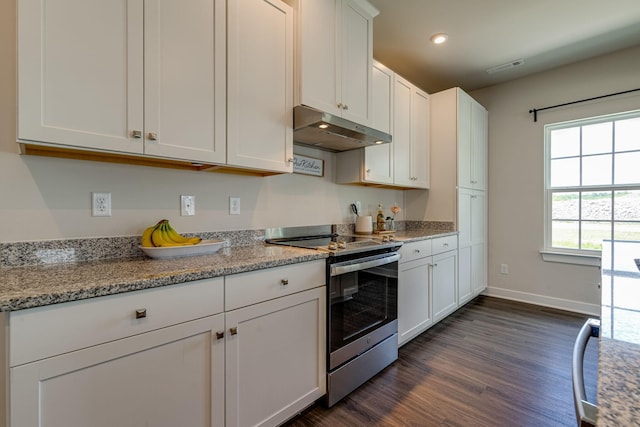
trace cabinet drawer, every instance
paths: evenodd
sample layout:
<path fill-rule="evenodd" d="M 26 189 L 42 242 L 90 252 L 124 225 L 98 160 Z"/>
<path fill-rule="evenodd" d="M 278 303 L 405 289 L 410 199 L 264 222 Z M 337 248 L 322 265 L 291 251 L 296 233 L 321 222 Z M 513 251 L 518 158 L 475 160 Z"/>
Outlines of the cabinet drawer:
<path fill-rule="evenodd" d="M 421 258 L 429 256 L 432 254 L 432 243 L 431 239 L 424 240 L 413 242 L 403 244 L 399 251 L 401 255 L 401 259 L 400 262 L 401 264 Z"/>
<path fill-rule="evenodd" d="M 314 261 L 232 275 L 225 277 L 225 311 L 233 310 L 237 308 L 253 304 L 320 286 L 324 286 L 326 282 L 326 262 L 322 260 Z"/>
<path fill-rule="evenodd" d="M 432 247 L 434 255 L 440 253 L 445 252 L 451 250 L 457 249 L 457 237 L 455 234 L 450 236 L 442 237 L 432 239 L 432 243 L 433 247 Z"/>
<path fill-rule="evenodd" d="M 12 312 L 9 317 L 10 327 L 10 367 L 75 350 L 111 341 L 219 313 L 223 311 L 223 287 L 224 281 L 222 277 L 175 285 L 83 300 Z"/>

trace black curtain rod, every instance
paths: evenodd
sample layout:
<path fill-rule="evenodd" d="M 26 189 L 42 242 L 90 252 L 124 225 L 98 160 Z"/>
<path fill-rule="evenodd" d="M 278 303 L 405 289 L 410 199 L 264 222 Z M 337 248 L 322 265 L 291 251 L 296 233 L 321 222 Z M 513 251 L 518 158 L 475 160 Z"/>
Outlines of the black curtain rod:
<path fill-rule="evenodd" d="M 533 109 L 529 110 L 530 115 L 532 112 L 534 116 L 534 122 L 537 122 L 537 112 L 541 111 L 561 107 L 574 104 L 595 100 L 608 97 L 620 95 L 633 92 L 640 91 L 640 87 L 635 89 L 609 94 L 576 101 L 569 102 L 546 107 L 537 109 Z"/>

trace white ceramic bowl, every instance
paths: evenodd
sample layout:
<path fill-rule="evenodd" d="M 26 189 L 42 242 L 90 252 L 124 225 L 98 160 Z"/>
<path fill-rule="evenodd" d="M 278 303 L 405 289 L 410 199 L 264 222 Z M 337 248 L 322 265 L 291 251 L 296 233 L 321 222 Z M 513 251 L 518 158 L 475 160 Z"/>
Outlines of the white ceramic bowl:
<path fill-rule="evenodd" d="M 169 258 L 183 257 L 199 255 L 212 254 L 221 249 L 224 244 L 224 240 L 202 240 L 199 244 L 193 245 L 162 247 L 148 247 L 138 246 L 149 257 L 158 259 Z"/>

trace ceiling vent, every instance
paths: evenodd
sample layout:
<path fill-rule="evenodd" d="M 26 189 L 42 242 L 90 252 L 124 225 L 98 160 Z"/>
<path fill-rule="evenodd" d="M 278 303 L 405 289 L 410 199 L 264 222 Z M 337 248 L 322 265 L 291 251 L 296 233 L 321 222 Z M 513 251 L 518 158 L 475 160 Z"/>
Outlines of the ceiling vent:
<path fill-rule="evenodd" d="M 515 67 L 520 66 L 524 63 L 524 59 L 519 59 L 510 62 L 487 69 L 486 71 L 488 74 L 492 74 L 504 71 Z"/>

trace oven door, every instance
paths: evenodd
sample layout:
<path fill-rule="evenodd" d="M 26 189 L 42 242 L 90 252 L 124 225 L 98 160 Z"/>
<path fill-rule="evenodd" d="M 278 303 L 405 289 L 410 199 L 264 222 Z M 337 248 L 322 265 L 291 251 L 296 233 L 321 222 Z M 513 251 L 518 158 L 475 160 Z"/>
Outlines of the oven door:
<path fill-rule="evenodd" d="M 364 257 L 342 262 L 329 263 L 329 309 L 328 318 L 329 370 L 333 369 L 377 344 L 397 332 L 398 261 L 400 256 L 397 252 Z"/>

